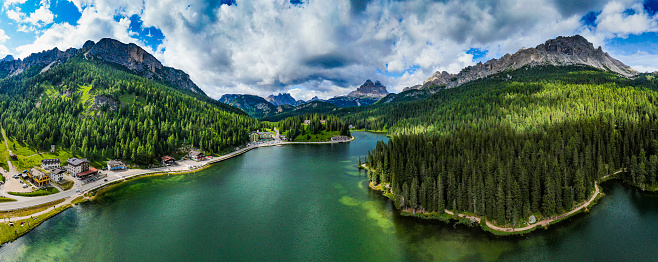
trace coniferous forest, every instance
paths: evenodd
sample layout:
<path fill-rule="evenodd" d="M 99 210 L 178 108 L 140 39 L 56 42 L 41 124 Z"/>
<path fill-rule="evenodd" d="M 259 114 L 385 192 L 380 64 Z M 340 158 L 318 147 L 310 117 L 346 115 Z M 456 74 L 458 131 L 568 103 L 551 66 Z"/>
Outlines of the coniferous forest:
<path fill-rule="evenodd" d="M 114 64 L 93 60 L 75 58 L 39 74 L 40 68 L 32 69 L 17 75 L 0 80 L 0 121 L 8 136 L 44 151 L 55 145 L 71 151 L 74 155 L 91 159 L 123 159 L 139 164 L 157 163 L 159 157 L 166 154 L 173 154 L 182 145 L 199 148 L 212 154 L 231 150 L 248 142 L 248 133 L 258 128 L 260 124 L 239 110 L 215 101 L 203 95 L 177 89 L 133 74 L 126 69 Z M 110 103 L 96 104 L 92 95 L 116 102 L 113 107 Z"/>
<path fill-rule="evenodd" d="M 318 134 L 323 131 L 334 132 L 338 132 L 342 136 L 351 136 L 348 125 L 337 117 L 332 115 L 306 114 L 299 116 L 289 117 L 278 122 L 278 127 L 281 132 L 288 132 L 288 139 L 293 140 L 298 136 L 308 133 L 313 134 Z M 303 124 L 305 120 L 309 120 L 309 124 L 307 129 L 305 129 Z M 324 125 L 321 121 L 325 121 Z"/>
<path fill-rule="evenodd" d="M 494 76 L 452 89 L 442 90 L 425 100 L 390 105 L 368 110 L 345 118 L 362 124 L 374 118 L 382 119 L 393 136 L 388 143 L 381 142 L 367 155 L 371 182 L 376 185 L 386 185 L 385 189 L 395 196 L 396 205 L 409 212 L 441 212 L 445 209 L 473 213 L 501 225 L 516 223 L 532 214 L 547 217 L 562 214 L 591 197 L 596 181 L 618 171 L 625 182 L 638 188 L 655 190 L 658 165 L 658 100 L 655 77 L 644 74 L 630 80 L 610 73 L 574 67 L 540 69 L 524 68 L 508 73 L 513 78 Z"/>

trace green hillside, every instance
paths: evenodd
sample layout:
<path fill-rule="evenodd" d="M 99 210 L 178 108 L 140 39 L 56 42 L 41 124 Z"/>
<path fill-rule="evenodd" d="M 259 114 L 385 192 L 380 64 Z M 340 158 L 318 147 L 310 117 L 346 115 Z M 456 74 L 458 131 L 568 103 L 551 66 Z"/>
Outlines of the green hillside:
<path fill-rule="evenodd" d="M 520 224 L 532 214 L 543 218 L 561 214 L 587 199 L 594 190 L 594 184 L 604 176 L 624 168 L 620 178 L 632 185 L 642 189 L 655 190 L 658 165 L 658 82 L 648 74 L 629 79 L 590 68 L 570 66 L 525 68 L 496 75 L 455 88 L 442 90 L 425 99 L 389 105 L 375 105 L 350 114 L 338 113 L 345 122 L 370 129 L 389 127 L 389 133 L 394 136 L 388 144 L 380 143 L 368 156 L 369 165 L 376 170 L 369 179 L 376 184 L 388 184 L 398 206 L 409 211 L 437 212 L 447 209 L 484 216 L 500 225 Z"/>
<path fill-rule="evenodd" d="M 31 69 L 18 75 L 0 80 L 0 107 L 3 113 L 0 117 L 1 124 L 10 139 L 31 147 L 33 151 L 47 151 L 52 143 L 74 155 L 91 159 L 122 159 L 139 164 L 157 163 L 159 156 L 173 154 L 183 145 L 201 148 L 210 153 L 221 153 L 248 142 L 248 132 L 257 128 L 259 123 L 240 110 L 216 101 L 203 95 L 174 88 L 133 74 L 120 66 L 96 60 L 88 60 L 77 57 L 40 74 L 40 68 Z"/>

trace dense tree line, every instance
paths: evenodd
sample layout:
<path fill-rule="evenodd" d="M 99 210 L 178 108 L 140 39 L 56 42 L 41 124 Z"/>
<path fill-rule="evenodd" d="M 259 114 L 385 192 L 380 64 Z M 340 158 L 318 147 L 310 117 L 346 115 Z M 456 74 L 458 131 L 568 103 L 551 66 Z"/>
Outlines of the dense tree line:
<path fill-rule="evenodd" d="M 629 79 L 588 67 L 574 66 L 563 67 L 547 66 L 525 68 L 495 75 L 465 84 L 460 87 L 440 90 L 428 98 L 407 102 L 387 104 L 376 104 L 368 107 L 346 108 L 331 113 L 359 129 L 378 130 L 388 130 L 389 134 L 432 133 L 448 134 L 466 127 L 480 129 L 506 124 L 517 130 L 528 130 L 581 117 L 595 117 L 603 111 L 613 116 L 616 112 L 623 111 L 640 117 L 641 113 L 630 109 L 644 107 L 656 99 L 657 93 L 647 94 L 636 89 L 645 89 L 658 90 L 658 83 L 653 76 L 645 75 Z M 605 99 L 605 103 L 590 103 L 598 99 Z"/>
<path fill-rule="evenodd" d="M 155 163 L 159 156 L 174 153 L 182 144 L 195 146 L 212 154 L 229 150 L 248 142 L 248 133 L 259 126 L 258 122 L 236 109 L 201 95 L 176 89 L 135 75 L 114 65 L 98 61 L 91 61 L 77 58 L 37 75 L 24 74 L 0 80 L 0 121 L 9 136 L 45 151 L 53 144 L 69 149 L 76 155 L 93 159 L 119 158 L 142 164 Z M 91 106 L 94 102 L 88 95 L 86 100 L 81 87 L 91 85 L 91 94 L 106 97 L 119 103 L 118 109 L 112 110 L 108 104 L 94 111 Z"/>
<path fill-rule="evenodd" d="M 318 134 L 325 130 L 330 132 L 335 131 L 340 132 L 340 136 L 351 136 L 349 129 L 349 126 L 337 117 L 331 115 L 309 114 L 297 116 L 287 118 L 278 122 L 278 127 L 281 133 L 288 131 L 288 139 L 293 140 L 300 135 L 304 135 L 306 131 L 311 134 Z M 305 130 L 304 125 L 303 126 L 305 120 L 309 120 L 308 130 Z M 320 121 L 325 121 L 324 124 Z"/>
<path fill-rule="evenodd" d="M 403 135 L 392 138 L 388 144 L 381 142 L 368 154 L 367 161 L 376 172 L 371 172 L 370 180 L 376 184 L 390 184 L 390 191 L 397 196 L 396 202 L 401 208 L 432 212 L 441 211 L 445 209 L 475 213 L 502 224 L 509 222 L 513 223 L 534 213 L 549 216 L 564 213 L 591 196 L 595 181 L 622 168 L 629 168 L 623 176 L 624 181 L 641 188 L 656 186 L 656 176 L 658 165 L 658 122 L 654 119 L 637 123 L 613 123 L 598 119 L 553 126 L 545 131 L 520 134 L 508 128 L 499 128 L 483 131 L 463 130 L 450 135 Z"/>
<path fill-rule="evenodd" d="M 657 187 L 656 174 L 658 167 L 658 96 L 656 80 L 644 75 L 631 79 L 622 78 L 610 73 L 575 67 L 543 67 L 505 72 L 513 78 L 496 75 L 458 88 L 441 90 L 427 99 L 382 107 L 365 108 L 353 116 L 341 116 L 345 120 L 362 118 L 383 120 L 378 127 L 390 126 L 389 133 L 394 135 L 388 144 L 381 142 L 368 154 L 367 161 L 376 172 L 371 172 L 370 181 L 376 184 L 384 184 L 397 197 L 396 204 L 405 209 L 431 212 L 449 209 L 461 212 L 471 212 L 502 224 L 513 223 L 532 214 L 548 216 L 564 213 L 590 197 L 596 181 L 604 176 L 623 169 L 622 179 L 626 182 L 640 188 Z"/>

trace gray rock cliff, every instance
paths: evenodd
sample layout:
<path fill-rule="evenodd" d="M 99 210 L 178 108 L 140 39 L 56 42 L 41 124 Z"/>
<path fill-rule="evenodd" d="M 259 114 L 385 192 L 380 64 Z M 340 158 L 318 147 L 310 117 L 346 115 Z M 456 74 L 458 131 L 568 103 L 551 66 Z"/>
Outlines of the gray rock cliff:
<path fill-rule="evenodd" d="M 452 74 L 445 72 L 436 72 L 423 83 L 422 87 L 412 87 L 405 90 L 425 88 L 433 86 L 443 85 L 449 88 L 455 87 L 474 80 L 478 79 L 510 69 L 517 69 L 524 66 L 547 65 L 561 66 L 572 65 L 585 65 L 608 71 L 614 72 L 626 77 L 634 76 L 638 73 L 628 66 L 613 58 L 607 53 L 602 51 L 601 47 L 594 48 L 593 44 L 583 37 L 579 35 L 567 37 L 559 37 L 548 41 L 533 48 L 523 48 L 512 55 L 507 54 L 499 59 L 492 59 L 484 63 L 479 63 L 473 66 L 466 67 L 457 74 Z"/>

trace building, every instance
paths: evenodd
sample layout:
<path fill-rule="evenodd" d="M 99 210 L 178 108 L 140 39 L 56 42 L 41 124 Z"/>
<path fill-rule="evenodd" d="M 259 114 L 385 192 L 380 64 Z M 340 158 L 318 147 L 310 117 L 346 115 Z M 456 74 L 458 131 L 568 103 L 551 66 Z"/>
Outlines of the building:
<path fill-rule="evenodd" d="M 265 140 L 274 139 L 274 134 L 271 132 L 264 132 L 256 131 L 250 133 L 250 139 L 252 142 L 256 142 L 261 140 Z"/>
<path fill-rule="evenodd" d="M 107 169 L 110 170 L 123 170 L 127 169 L 126 165 L 120 161 L 118 160 L 109 160 L 111 161 L 107 161 Z"/>
<path fill-rule="evenodd" d="M 326 124 L 326 120 L 320 120 L 321 125 L 322 124 Z"/>
<path fill-rule="evenodd" d="M 304 120 L 304 123 L 302 124 L 306 125 L 310 125 L 311 121 L 312 120 Z"/>
<path fill-rule="evenodd" d="M 31 169 L 29 173 L 28 173 L 30 180 L 32 180 L 33 184 L 39 187 L 45 186 L 51 182 L 50 176 L 50 172 L 43 169 L 39 167 L 36 167 Z"/>
<path fill-rule="evenodd" d="M 351 137 L 345 136 L 335 136 L 337 137 L 333 137 L 332 136 L 331 141 L 335 142 L 340 141 L 347 141 L 351 140 Z"/>
<path fill-rule="evenodd" d="M 64 181 L 64 173 L 66 173 L 67 172 L 63 169 L 59 168 L 54 168 L 56 169 L 51 170 L 50 174 L 50 178 L 52 181 L 60 183 L 60 182 Z"/>
<path fill-rule="evenodd" d="M 89 170 L 89 161 L 85 159 L 72 158 L 67 160 L 68 165 L 65 168 L 67 172 L 68 173 L 73 176 L 76 176 L 81 173 L 85 172 Z"/>
<path fill-rule="evenodd" d="M 89 168 L 85 171 L 76 174 L 75 177 L 81 180 L 87 179 L 88 178 L 98 173 L 98 170 L 93 167 L 87 167 Z"/>
<path fill-rule="evenodd" d="M 162 159 L 162 165 L 165 166 L 175 165 L 175 159 L 173 157 L 169 156 L 163 156 Z"/>
<path fill-rule="evenodd" d="M 62 167 L 61 166 L 60 159 L 43 159 L 42 162 L 41 168 L 48 170 L 58 168 Z"/>
<path fill-rule="evenodd" d="M 201 152 L 195 151 L 191 151 L 188 156 L 192 159 L 196 161 L 199 161 L 205 159 L 205 154 Z"/>

